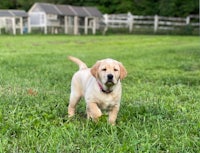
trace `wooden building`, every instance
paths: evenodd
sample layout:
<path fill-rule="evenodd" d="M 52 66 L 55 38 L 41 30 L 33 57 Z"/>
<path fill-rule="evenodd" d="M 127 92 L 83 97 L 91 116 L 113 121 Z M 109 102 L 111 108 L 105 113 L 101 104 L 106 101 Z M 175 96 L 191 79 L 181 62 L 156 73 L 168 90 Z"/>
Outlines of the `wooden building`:
<path fill-rule="evenodd" d="M 45 34 L 50 33 L 58 33 L 73 34 L 75 35 L 83 33 L 87 35 L 90 30 L 93 34 L 95 34 L 97 29 L 99 29 L 99 22 L 102 17 L 101 13 L 97 8 L 93 7 L 83 7 L 67 5 L 58 5 L 47 3 L 35 3 L 31 8 L 28 13 L 30 18 L 30 31 L 34 28 L 42 28 Z"/>
<path fill-rule="evenodd" d="M 0 10 L 0 34 L 4 32 L 5 33 L 10 33 L 14 34 L 14 35 L 18 33 L 23 34 L 23 33 L 26 27 L 28 29 L 29 24 L 28 19 L 28 14 L 23 10 Z"/>

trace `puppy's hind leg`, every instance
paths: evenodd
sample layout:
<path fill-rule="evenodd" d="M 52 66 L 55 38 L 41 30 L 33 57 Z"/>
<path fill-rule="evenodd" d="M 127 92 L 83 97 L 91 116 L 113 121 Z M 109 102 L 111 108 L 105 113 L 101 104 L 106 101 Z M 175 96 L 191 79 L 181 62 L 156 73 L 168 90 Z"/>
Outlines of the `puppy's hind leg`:
<path fill-rule="evenodd" d="M 74 116 L 75 112 L 75 109 L 77 104 L 80 100 L 81 96 L 76 95 L 72 93 L 71 93 L 70 97 L 70 101 L 68 107 L 68 117 L 70 117 Z"/>
<path fill-rule="evenodd" d="M 80 82 L 77 81 L 79 80 L 78 77 L 77 73 L 73 76 L 71 84 L 71 90 L 70 99 L 68 107 L 68 117 L 70 117 L 74 116 L 75 112 L 75 109 L 77 104 L 80 100 L 82 96 L 82 91 L 80 86 Z"/>

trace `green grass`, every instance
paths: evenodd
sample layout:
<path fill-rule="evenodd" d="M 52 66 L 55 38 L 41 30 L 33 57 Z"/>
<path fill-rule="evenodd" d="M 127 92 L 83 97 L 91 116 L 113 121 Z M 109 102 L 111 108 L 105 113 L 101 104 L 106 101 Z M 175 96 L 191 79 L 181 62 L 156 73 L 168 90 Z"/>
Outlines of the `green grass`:
<path fill-rule="evenodd" d="M 76 152 L 91 153 L 152 152 L 189 153 L 196 153 L 200 151 L 200 51 L 200 37 L 168 36 L 118 35 L 120 36 L 5 36 L 0 36 L 0 152 L 25 152 L 48 152 L 56 153 L 54 152 L 78 153 Z M 99 59 L 110 57 L 120 61 L 124 64 L 128 71 L 128 76 L 123 82 L 123 92 L 120 111 L 117 120 L 117 126 L 110 126 L 107 122 L 107 116 L 103 116 L 98 123 L 94 123 L 86 119 L 85 114 L 85 104 L 83 100 L 78 105 L 76 117 L 71 120 L 67 119 L 67 108 L 70 91 L 70 81 L 73 74 L 78 68 L 75 64 L 67 60 L 67 55 L 72 55 L 81 59 L 91 66 Z"/>

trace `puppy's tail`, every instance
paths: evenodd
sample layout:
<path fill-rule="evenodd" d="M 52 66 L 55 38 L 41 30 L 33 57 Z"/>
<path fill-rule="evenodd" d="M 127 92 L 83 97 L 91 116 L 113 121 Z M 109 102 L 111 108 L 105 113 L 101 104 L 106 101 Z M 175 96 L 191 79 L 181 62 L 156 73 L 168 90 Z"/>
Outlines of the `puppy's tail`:
<path fill-rule="evenodd" d="M 75 63 L 79 66 L 79 70 L 82 70 L 88 68 L 86 64 L 79 59 L 72 56 L 68 56 L 68 59 Z"/>

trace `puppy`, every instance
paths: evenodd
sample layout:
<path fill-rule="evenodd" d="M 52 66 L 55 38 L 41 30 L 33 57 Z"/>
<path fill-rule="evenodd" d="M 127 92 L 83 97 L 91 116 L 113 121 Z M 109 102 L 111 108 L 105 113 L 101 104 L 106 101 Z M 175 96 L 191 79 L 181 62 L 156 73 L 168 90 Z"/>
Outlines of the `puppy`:
<path fill-rule="evenodd" d="M 79 66 L 79 70 L 73 75 L 71 83 L 71 91 L 69 104 L 68 109 L 68 116 L 70 117 L 74 116 L 75 112 L 75 108 L 81 97 L 85 97 L 86 104 L 87 118 L 91 118 L 95 121 L 98 121 L 98 119 L 102 114 L 102 110 L 107 111 L 109 116 L 109 123 L 114 125 L 115 123 L 120 106 L 121 95 L 122 91 L 121 86 L 121 80 L 125 78 L 127 74 L 125 67 L 119 62 L 115 60 L 111 59 L 105 59 L 98 61 L 94 64 L 92 68 L 88 68 L 86 64 L 79 59 L 71 56 L 67 57 Z"/>

